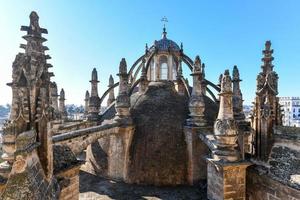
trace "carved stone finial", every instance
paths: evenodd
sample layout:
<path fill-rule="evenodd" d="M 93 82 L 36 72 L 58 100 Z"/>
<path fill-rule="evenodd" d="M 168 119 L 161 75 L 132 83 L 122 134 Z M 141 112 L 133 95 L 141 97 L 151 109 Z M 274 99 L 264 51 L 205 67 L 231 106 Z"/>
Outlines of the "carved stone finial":
<path fill-rule="evenodd" d="M 270 50 L 271 45 L 271 41 L 269 40 L 267 41 L 266 41 L 265 45 L 265 49 L 268 50 Z"/>
<path fill-rule="evenodd" d="M 213 152 L 214 156 L 214 159 L 218 160 L 222 160 L 226 162 L 231 162 L 239 160 L 239 152 L 235 149 L 237 145 L 238 131 L 237 125 L 233 117 L 232 94 L 232 84 L 231 79 L 229 74 L 229 70 L 226 70 L 223 76 L 221 84 L 220 101 L 219 111 L 217 119 L 214 126 L 214 137 L 215 135 L 217 149 Z"/>
<path fill-rule="evenodd" d="M 236 65 L 234 65 L 233 69 L 233 73 L 232 77 L 233 75 L 233 80 L 235 80 L 239 81 L 240 80 L 240 76 L 239 71 Z"/>
<path fill-rule="evenodd" d="M 97 121 L 99 117 L 100 107 L 101 109 L 101 104 L 100 99 L 98 95 L 98 82 L 99 84 L 98 78 L 97 71 L 95 67 L 92 72 L 92 76 L 90 81 L 91 85 L 91 92 L 88 104 L 88 119 L 91 121 Z"/>
<path fill-rule="evenodd" d="M 194 67 L 193 72 L 200 72 L 201 70 L 201 60 L 199 56 L 197 55 L 194 62 Z"/>
<path fill-rule="evenodd" d="M 109 83 L 108 87 L 111 88 L 109 92 L 109 96 L 107 100 L 107 107 L 111 105 L 111 103 L 113 103 L 115 101 L 114 88 L 112 88 L 114 85 L 114 80 L 111 74 L 109 78 Z"/>
<path fill-rule="evenodd" d="M 92 72 L 91 81 L 98 81 L 98 77 L 96 68 L 93 68 Z"/>
<path fill-rule="evenodd" d="M 60 100 L 65 100 L 65 93 L 63 87 L 60 92 Z"/>
<path fill-rule="evenodd" d="M 146 67 L 145 62 L 146 64 L 146 61 L 143 57 L 142 63 L 141 78 L 140 76 L 139 91 L 140 93 L 144 93 L 148 87 L 149 80 L 148 82 L 147 78 L 147 74 Z"/>
<path fill-rule="evenodd" d="M 193 73 L 191 74 L 193 77 L 193 88 L 191 96 L 189 102 L 189 107 L 191 119 L 188 119 L 187 123 L 196 126 L 205 126 L 207 122 L 206 122 L 204 113 L 205 109 L 205 104 L 204 97 L 205 91 L 203 90 L 204 82 L 203 75 L 201 72 L 201 61 L 199 56 L 196 56 L 194 64 Z"/>
<path fill-rule="evenodd" d="M 240 76 L 239 71 L 236 65 L 233 68 L 233 77 L 232 81 L 233 85 L 233 100 L 232 98 L 233 104 L 233 108 L 234 116 L 235 120 L 239 121 L 243 121 L 245 118 L 245 116 L 243 110 L 243 100 L 242 93 L 240 87 Z"/>
<path fill-rule="evenodd" d="M 120 79 L 119 84 L 119 91 L 118 95 L 116 99 L 116 105 L 115 107 L 117 112 L 116 117 L 116 119 L 127 117 L 130 115 L 129 111 L 130 105 L 130 101 L 128 93 L 129 89 L 129 87 L 128 80 L 129 76 L 127 73 L 127 66 L 125 58 L 122 58 L 119 68 L 119 73 L 118 75 Z"/>
<path fill-rule="evenodd" d="M 114 85 L 114 80 L 112 75 L 110 75 L 109 80 L 109 87 Z"/>
<path fill-rule="evenodd" d="M 219 84 L 218 82 L 219 87 L 221 87 L 222 77 L 223 79 L 223 74 L 220 74 L 219 76 L 219 80 L 218 78 Z"/>
<path fill-rule="evenodd" d="M 85 94 L 85 99 L 88 100 L 90 96 L 88 89 Z"/>
<path fill-rule="evenodd" d="M 119 66 L 119 74 L 127 74 L 127 64 L 125 58 L 122 58 L 122 59 Z"/>

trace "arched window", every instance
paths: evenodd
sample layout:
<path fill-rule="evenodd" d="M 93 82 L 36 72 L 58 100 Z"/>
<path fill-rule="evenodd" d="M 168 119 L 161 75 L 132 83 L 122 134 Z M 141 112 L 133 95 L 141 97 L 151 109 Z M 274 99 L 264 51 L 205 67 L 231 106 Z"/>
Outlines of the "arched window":
<path fill-rule="evenodd" d="M 160 59 L 160 76 L 159 76 L 161 80 L 167 80 L 168 78 L 168 70 L 167 57 L 165 56 L 161 56 Z"/>
<path fill-rule="evenodd" d="M 161 66 L 160 71 L 161 69 L 160 74 L 161 75 L 160 78 L 162 80 L 167 80 L 168 78 L 168 67 L 167 63 L 161 63 Z"/>

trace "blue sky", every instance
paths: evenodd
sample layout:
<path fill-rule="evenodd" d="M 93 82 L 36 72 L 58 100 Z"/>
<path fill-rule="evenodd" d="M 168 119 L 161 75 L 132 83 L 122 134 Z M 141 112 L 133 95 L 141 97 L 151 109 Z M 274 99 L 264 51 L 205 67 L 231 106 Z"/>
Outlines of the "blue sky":
<path fill-rule="evenodd" d="M 178 43 L 183 42 L 185 53 L 193 59 L 198 54 L 206 65 L 206 75 L 209 80 L 216 83 L 219 75 L 226 69 L 232 70 L 233 65 L 239 66 L 242 81 L 241 86 L 246 104 L 250 104 L 253 100 L 255 94 L 256 76 L 260 71 L 262 52 L 266 40 L 271 40 L 275 58 L 274 62 L 275 68 L 279 75 L 279 96 L 300 96 L 300 86 L 299 82 L 300 66 L 299 56 L 300 52 L 300 1 L 283 0 L 273 0 L 267 1 L 255 0 L 191 1 L 152 0 L 148 1 L 134 0 L 130 1 L 102 0 L 72 0 L 67 1 L 55 0 L 28 0 L 24 1 L 10 0 L 0 0 L 0 89 L 1 95 L 0 104 L 11 103 L 11 89 L 4 84 L 11 81 L 11 65 L 16 54 L 21 51 L 19 44 L 25 42 L 21 37 L 25 33 L 20 31 L 20 25 L 28 25 L 30 12 L 34 10 L 38 12 L 41 26 L 48 29 L 49 34 L 44 36 L 49 40 L 45 43 L 49 48 L 48 54 L 52 57 L 51 62 L 55 68 L 50 69 L 56 74 L 53 79 L 57 82 L 59 89 L 63 87 L 66 93 L 67 103 L 83 104 L 85 91 L 90 88 L 89 82 L 92 69 L 96 66 L 100 78 L 99 93 L 103 93 L 107 87 L 109 74 L 112 74 L 117 82 L 116 75 L 121 58 L 125 57 L 129 66 L 144 52 L 145 43 L 151 45 L 153 41 L 161 38 L 162 24 L 160 20 L 165 15 L 169 21 L 167 25 L 168 37 Z M 184 74 L 189 75 L 187 69 Z"/>

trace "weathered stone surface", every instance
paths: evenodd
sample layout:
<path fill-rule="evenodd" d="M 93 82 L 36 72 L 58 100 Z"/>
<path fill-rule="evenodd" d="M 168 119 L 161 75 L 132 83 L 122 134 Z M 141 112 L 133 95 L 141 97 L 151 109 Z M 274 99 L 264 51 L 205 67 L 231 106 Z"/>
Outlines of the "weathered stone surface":
<path fill-rule="evenodd" d="M 208 171 L 207 184 L 207 195 L 208 199 L 213 200 L 230 200 L 235 199 L 233 200 L 239 199 L 246 200 L 246 168 L 251 164 L 247 162 L 227 163 L 221 162 L 217 162 L 213 160 L 208 160 L 208 166 L 207 173 Z"/>
<path fill-rule="evenodd" d="M 252 166 L 247 169 L 247 195 L 249 199 L 250 200 L 269 200 L 273 199 L 280 200 L 296 200 L 300 199 L 300 190 L 298 189 L 293 188 L 274 179 L 274 177 L 267 174 L 263 174 L 259 172 L 256 166 Z"/>
<path fill-rule="evenodd" d="M 54 174 L 56 174 L 62 171 L 64 171 L 79 165 L 81 164 L 81 162 L 77 160 L 76 156 L 73 153 L 69 147 L 65 145 L 54 145 L 53 148 L 53 153 L 54 171 L 53 169 Z"/>
<path fill-rule="evenodd" d="M 173 185 L 186 183 L 186 175 L 187 171 L 186 164 L 187 160 L 186 153 L 186 145 L 184 141 L 183 126 L 188 113 L 187 103 L 187 99 L 178 95 L 172 82 L 152 82 L 149 86 L 148 90 L 135 101 L 132 104 L 131 114 L 136 128 L 130 150 L 130 162 L 129 175 L 131 182 L 158 185 Z"/>

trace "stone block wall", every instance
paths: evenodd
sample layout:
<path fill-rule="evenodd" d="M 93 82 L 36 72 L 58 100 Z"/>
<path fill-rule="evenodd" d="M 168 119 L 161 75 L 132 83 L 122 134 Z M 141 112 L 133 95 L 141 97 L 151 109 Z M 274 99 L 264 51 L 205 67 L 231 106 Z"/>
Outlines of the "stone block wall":
<path fill-rule="evenodd" d="M 247 170 L 247 200 L 300 200 L 300 191 L 285 184 L 279 182 L 266 174 L 261 174 L 261 171 L 256 168 L 258 167 L 252 166 L 254 167 L 249 167 Z"/>
<path fill-rule="evenodd" d="M 207 178 L 208 183 L 207 196 L 209 200 L 245 200 L 246 194 L 246 169 L 249 165 L 249 163 L 217 163 L 212 161 L 208 161 L 208 180 Z"/>
<path fill-rule="evenodd" d="M 60 181 L 61 191 L 60 195 L 59 196 L 59 200 L 78 200 L 79 198 L 79 167 L 80 169 L 79 165 L 78 167 L 67 170 L 57 175 L 58 179 L 64 179 Z"/>

